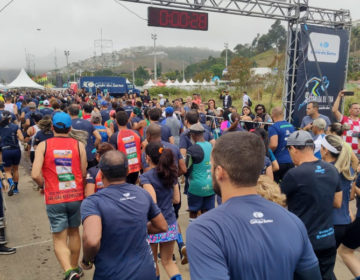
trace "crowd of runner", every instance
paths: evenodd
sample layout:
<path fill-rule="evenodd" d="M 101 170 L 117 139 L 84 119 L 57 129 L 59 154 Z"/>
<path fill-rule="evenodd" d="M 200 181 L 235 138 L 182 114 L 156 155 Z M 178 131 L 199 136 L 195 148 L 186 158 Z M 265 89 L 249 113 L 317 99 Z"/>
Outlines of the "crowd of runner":
<path fill-rule="evenodd" d="M 83 269 L 91 269 L 95 265 L 94 279 L 160 279 L 159 262 L 163 266 L 169 278 L 175 280 L 183 279 L 173 253 L 178 250 L 182 265 L 189 263 L 191 279 L 336 279 L 333 268 L 339 254 L 356 279 L 360 279 L 360 261 L 354 253 L 360 245 L 360 178 L 357 174 L 360 155 L 360 106 L 357 102 L 349 106 L 349 116 L 342 115 L 338 109 L 344 93 L 340 92 L 332 108 L 336 122 L 319 113 L 319 103 L 309 102 L 300 129 L 284 120 L 284 113 L 281 107 L 274 107 L 268 114 L 263 104 L 253 104 L 247 93 L 243 93 L 242 106 L 236 108 L 228 91 L 224 91 L 219 97 L 222 103 L 220 108 L 215 99 L 203 100 L 199 94 L 169 101 L 162 95 L 152 97 L 146 89 L 140 96 L 130 94 L 115 98 L 97 91 L 95 95 L 82 89 L 78 94 L 70 91 L 56 92 L 8 92 L 0 97 L 0 129 L 2 161 L 0 176 L 3 193 L 0 190 L 0 254 L 12 254 L 17 250 L 6 246 L 3 195 L 22 195 L 18 169 L 21 158 L 28 155 L 32 165 L 31 175 L 45 201 L 52 234 L 55 254 L 64 272 L 64 279 L 78 279 L 84 274 Z M 178 221 L 182 193 L 186 194 L 189 217 L 189 228 L 180 228 Z M 352 214 L 349 204 L 355 198 L 357 202 L 358 212 Z M 84 226 L 82 236 L 79 231 L 80 225 Z M 186 231 L 186 245 L 183 237 Z"/>

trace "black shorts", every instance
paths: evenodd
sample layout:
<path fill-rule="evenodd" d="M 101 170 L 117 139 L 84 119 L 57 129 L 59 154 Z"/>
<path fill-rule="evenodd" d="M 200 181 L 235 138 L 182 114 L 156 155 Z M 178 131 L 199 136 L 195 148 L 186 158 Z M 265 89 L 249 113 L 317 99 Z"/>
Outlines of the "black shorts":
<path fill-rule="evenodd" d="M 349 226 L 342 240 L 342 244 L 349 248 L 354 250 L 360 247 L 360 237 L 359 239 L 360 233 L 360 217 L 357 217 L 355 221 L 351 224 Z"/>
<path fill-rule="evenodd" d="M 21 158 L 21 150 L 19 149 L 6 149 L 2 151 L 2 159 L 4 167 L 9 167 L 19 165 Z"/>

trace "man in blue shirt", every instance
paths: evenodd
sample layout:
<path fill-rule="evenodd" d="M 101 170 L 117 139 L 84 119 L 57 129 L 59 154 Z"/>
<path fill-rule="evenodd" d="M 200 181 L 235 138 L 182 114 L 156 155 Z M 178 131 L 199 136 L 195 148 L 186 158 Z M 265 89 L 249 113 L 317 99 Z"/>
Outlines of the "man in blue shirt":
<path fill-rule="evenodd" d="M 118 280 L 129 279 L 140 280 L 145 279 L 156 280 L 154 261 L 150 247 L 147 241 L 147 233 L 155 233 L 166 232 L 168 226 L 160 210 L 146 191 L 137 186 L 126 183 L 128 162 L 126 156 L 118 151 L 108 151 L 101 158 L 99 165 L 104 186 L 103 190 L 86 198 L 81 205 L 81 213 L 83 225 L 83 259 L 81 263 L 84 269 L 91 269 L 93 261 L 95 265 L 94 280 L 107 279 Z"/>
<path fill-rule="evenodd" d="M 96 150 L 96 146 L 101 143 L 101 136 L 98 130 L 96 130 L 92 124 L 88 121 L 83 119 L 79 119 L 78 117 L 79 113 L 79 106 L 75 104 L 68 106 L 68 113 L 70 114 L 72 121 L 72 128 L 85 131 L 88 133 L 86 148 L 86 152 L 88 164 L 88 169 L 89 169 L 97 164 L 95 157 Z M 95 142 L 94 144 L 93 139 L 91 136 L 95 136 Z"/>
<path fill-rule="evenodd" d="M 295 129 L 292 124 L 284 120 L 284 116 L 283 111 L 281 107 L 274 107 L 271 113 L 271 117 L 275 123 L 273 125 L 269 126 L 268 130 L 269 144 L 269 148 L 273 151 L 276 158 L 279 164 L 279 170 L 274 173 L 274 179 L 278 184 L 288 170 L 294 166 L 292 160 L 286 147 L 286 142 L 287 138 Z"/>
<path fill-rule="evenodd" d="M 302 220 L 306 227 L 311 244 L 318 259 L 322 277 L 323 280 L 331 280 L 336 279 L 333 271 L 336 258 L 336 245 L 333 224 L 334 219 L 333 216 L 334 207 L 340 208 L 342 203 L 342 196 L 340 176 L 334 165 L 318 159 L 314 155 L 314 143 L 312 137 L 308 132 L 300 130 L 293 133 L 287 138 L 287 148 L 296 167 L 289 170 L 285 175 L 281 183 L 281 190 L 287 197 L 288 209 Z"/>
<path fill-rule="evenodd" d="M 319 113 L 319 105 L 317 102 L 313 101 L 307 104 L 306 111 L 306 117 L 305 115 L 301 123 L 301 129 L 311 132 L 312 125 L 315 119 L 321 118 L 325 120 L 326 124 L 325 131 L 327 131 L 328 126 L 331 124 L 330 119 L 326 116 Z"/>
<path fill-rule="evenodd" d="M 211 159 L 213 184 L 214 191 L 222 197 L 222 205 L 202 215 L 189 225 L 187 232 L 187 251 L 189 260 L 191 279 L 224 280 L 232 279 L 236 280 L 249 279 L 253 280 L 274 279 L 303 279 L 320 280 L 321 278 L 317 260 L 312 248 L 304 225 L 299 218 L 289 212 L 284 208 L 257 195 L 257 182 L 264 164 L 265 149 L 261 138 L 254 134 L 246 132 L 234 132 L 223 136 L 218 139 L 213 150 Z"/>

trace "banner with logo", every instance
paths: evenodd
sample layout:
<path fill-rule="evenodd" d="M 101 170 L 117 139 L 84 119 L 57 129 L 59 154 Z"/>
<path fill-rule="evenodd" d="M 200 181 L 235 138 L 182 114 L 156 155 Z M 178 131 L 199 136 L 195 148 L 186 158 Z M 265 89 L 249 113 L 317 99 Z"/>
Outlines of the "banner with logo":
<path fill-rule="evenodd" d="M 319 103 L 319 113 L 328 116 L 331 120 L 335 120 L 331 110 L 332 106 L 340 90 L 344 88 L 348 55 L 349 37 L 349 32 L 341 28 L 333 28 L 305 25 L 301 25 L 298 36 L 298 50 L 299 58 L 297 62 L 298 67 L 296 75 L 296 81 L 295 94 L 293 98 L 294 103 L 292 118 L 292 122 L 295 127 L 300 127 L 301 122 L 306 113 L 306 107 L 308 102 L 315 101 Z"/>
<path fill-rule="evenodd" d="M 103 93 L 105 90 L 111 94 L 123 94 L 128 92 L 127 86 L 126 79 L 122 77 L 81 77 L 80 80 L 80 88 L 85 88 L 88 92 L 95 93 L 97 89 L 100 89 Z"/>

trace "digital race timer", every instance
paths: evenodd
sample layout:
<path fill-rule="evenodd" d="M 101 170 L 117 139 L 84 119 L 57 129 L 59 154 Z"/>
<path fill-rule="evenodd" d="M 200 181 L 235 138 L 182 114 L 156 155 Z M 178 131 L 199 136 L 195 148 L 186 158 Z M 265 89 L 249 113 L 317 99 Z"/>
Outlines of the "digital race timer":
<path fill-rule="evenodd" d="M 208 14 L 204 13 L 181 10 L 168 9 L 160 8 L 148 7 L 148 26 L 150 26 L 186 29 L 208 31 Z"/>

